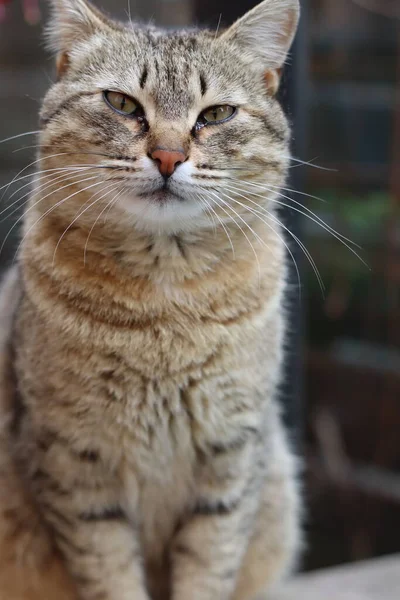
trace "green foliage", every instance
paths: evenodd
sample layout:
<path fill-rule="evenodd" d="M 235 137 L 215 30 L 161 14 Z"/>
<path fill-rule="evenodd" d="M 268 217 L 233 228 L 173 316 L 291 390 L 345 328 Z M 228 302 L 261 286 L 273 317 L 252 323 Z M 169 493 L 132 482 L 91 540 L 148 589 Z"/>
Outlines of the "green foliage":
<path fill-rule="evenodd" d="M 305 205 L 328 225 L 360 247 L 355 246 L 345 239 L 343 244 L 330 233 L 308 219 L 304 219 L 304 240 L 307 247 L 314 259 L 328 291 L 331 286 L 331 282 L 340 278 L 348 281 L 353 294 L 365 289 L 371 282 L 371 270 L 354 254 L 357 253 L 371 268 L 375 263 L 375 255 L 384 249 L 389 221 L 396 218 L 391 212 L 391 197 L 385 192 L 373 192 L 362 195 L 333 189 L 324 189 L 313 192 L 325 202 L 312 199 Z M 311 296 L 321 298 L 321 292 L 315 275 L 310 266 L 306 268 L 307 286 Z M 400 220 L 397 214 L 397 225 L 400 234 Z"/>
<path fill-rule="evenodd" d="M 342 234 L 359 244 L 367 246 L 383 243 L 385 227 L 390 214 L 390 196 L 384 192 L 373 192 L 363 195 L 357 195 L 338 190 L 326 189 L 318 191 L 317 195 L 326 202 L 322 203 L 313 200 L 311 208 L 317 215 Z M 309 234 L 317 233 L 309 229 Z"/>

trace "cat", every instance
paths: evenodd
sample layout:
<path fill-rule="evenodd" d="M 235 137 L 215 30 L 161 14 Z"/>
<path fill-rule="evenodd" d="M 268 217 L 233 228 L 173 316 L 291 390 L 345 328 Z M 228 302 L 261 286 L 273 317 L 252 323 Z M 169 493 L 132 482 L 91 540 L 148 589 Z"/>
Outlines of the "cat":
<path fill-rule="evenodd" d="M 40 114 L 39 154 L 32 192 L 25 211 L 17 264 L 7 275 L 0 300 L 1 317 L 0 556 L 0 597 L 9 600 L 255 600 L 294 568 L 301 544 L 300 505 L 295 458 L 287 441 L 276 397 L 282 367 L 285 320 L 286 251 L 276 207 L 279 190 L 284 185 L 289 161 L 290 128 L 276 97 L 281 70 L 294 37 L 299 16 L 299 0 L 265 0 L 227 29 L 173 31 L 116 22 L 84 0 L 53 0 L 48 43 L 57 56 L 58 79 L 46 95 Z"/>

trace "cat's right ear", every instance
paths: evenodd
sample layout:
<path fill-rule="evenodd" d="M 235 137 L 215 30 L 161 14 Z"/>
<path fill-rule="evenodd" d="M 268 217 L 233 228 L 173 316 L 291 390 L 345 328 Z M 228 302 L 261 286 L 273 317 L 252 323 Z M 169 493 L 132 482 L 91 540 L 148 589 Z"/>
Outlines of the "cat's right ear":
<path fill-rule="evenodd" d="M 70 56 L 74 51 L 79 43 L 92 36 L 98 31 L 110 28 L 109 22 L 106 16 L 91 4 L 85 0 L 50 0 L 51 14 L 50 21 L 46 29 L 47 46 L 56 54 L 56 61 L 58 76 L 62 76 L 67 71 L 70 61 Z"/>
<path fill-rule="evenodd" d="M 223 33 L 220 38 L 233 43 L 241 49 L 243 57 L 253 64 L 259 64 L 264 73 L 265 82 L 268 89 L 274 94 L 277 90 L 281 72 L 295 35 L 299 19 L 300 9 L 299 0 L 264 0 L 247 13 Z"/>

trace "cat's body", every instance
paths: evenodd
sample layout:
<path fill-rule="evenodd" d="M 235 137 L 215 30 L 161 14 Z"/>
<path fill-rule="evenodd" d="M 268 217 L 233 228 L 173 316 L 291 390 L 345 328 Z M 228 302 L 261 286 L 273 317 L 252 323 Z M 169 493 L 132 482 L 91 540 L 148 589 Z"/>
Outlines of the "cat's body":
<path fill-rule="evenodd" d="M 79 0 L 60 3 L 69 14 L 59 14 L 61 80 L 48 95 L 42 112 L 41 167 L 59 176 L 58 185 L 39 176 L 26 214 L 19 270 L 12 275 L 4 293 L 19 296 L 3 343 L 5 391 L 2 398 L 3 413 L 12 419 L 1 437 L 5 479 L 2 490 L 16 482 L 15 502 L 35 515 L 35 528 L 25 520 L 23 533 L 43 549 L 30 557 L 38 571 L 37 593 L 7 594 L 8 600 L 46 599 L 40 573 L 53 564 L 55 590 L 59 584 L 67 600 L 145 600 L 150 597 L 159 600 L 251 600 L 290 569 L 298 548 L 298 503 L 293 458 L 288 451 L 275 397 L 280 375 L 285 319 L 283 301 L 285 277 L 285 250 L 276 217 L 259 219 L 256 213 L 243 210 L 249 190 L 237 187 L 236 223 L 226 218 L 227 204 L 212 206 L 223 223 L 211 226 L 192 198 L 200 190 L 184 192 L 191 178 L 199 186 L 208 184 L 208 203 L 217 192 L 220 178 L 233 196 L 236 180 L 282 186 L 287 166 L 288 127 L 277 103 L 255 82 L 249 103 L 238 89 L 235 102 L 242 112 L 234 120 L 194 132 L 186 125 L 199 112 L 186 88 L 200 70 L 200 91 L 206 105 L 226 104 L 217 79 L 227 78 L 227 65 L 217 66 L 235 49 L 233 41 L 217 42 L 207 34 L 136 33 L 130 51 L 141 47 L 145 58 L 134 78 L 140 79 L 141 105 L 146 108 L 146 123 L 113 113 L 90 88 L 92 78 L 103 77 L 106 64 L 116 81 L 118 64 L 131 65 L 126 54 L 116 62 L 111 49 L 130 37 L 132 31 L 106 23 Z M 68 202 L 59 169 L 75 165 L 79 146 L 79 164 L 88 169 L 85 185 L 97 185 L 96 165 L 120 177 L 125 173 L 140 179 L 132 207 L 125 191 L 99 205 L 91 199 L 98 188 L 82 191 L 82 181 L 66 183 Z M 165 180 L 171 154 L 185 157 L 174 164 L 167 183 L 175 196 L 158 204 L 156 171 L 149 174 L 152 156 Z M 93 30 L 107 28 L 74 52 L 61 45 L 70 42 L 73 18 Z M 68 590 L 68 578 L 51 543 L 57 544 L 78 591 Z M 16 539 L 14 562 L 24 566 L 32 546 L 21 550 Z M 215 43 L 217 59 L 205 76 L 201 68 Z M 105 35 L 112 38 L 102 62 L 96 57 Z M 114 145 L 106 168 L 98 157 L 111 141 Z M 241 68 L 232 65 L 230 76 L 236 89 Z M 4 524 L 17 515 L 3 506 Z M 266 10 L 276 11 L 277 0 L 268 0 Z M 271 147 L 264 147 L 257 135 L 266 135 Z M 0 571 L 0 598 L 6 576 Z M 115 88 L 110 79 L 99 87 Z M 70 111 L 68 123 L 62 121 L 64 111 Z M 0 546 L 10 545 L 4 533 Z M 189 55 L 177 59 L 180 49 Z M 165 147 L 174 149 L 165 159 Z M 47 598 L 62 598 L 51 591 Z M 297 1 L 289 5 L 295 15 Z M 149 193 L 149 206 L 141 196 Z M 245 223 L 254 231 L 246 234 Z"/>

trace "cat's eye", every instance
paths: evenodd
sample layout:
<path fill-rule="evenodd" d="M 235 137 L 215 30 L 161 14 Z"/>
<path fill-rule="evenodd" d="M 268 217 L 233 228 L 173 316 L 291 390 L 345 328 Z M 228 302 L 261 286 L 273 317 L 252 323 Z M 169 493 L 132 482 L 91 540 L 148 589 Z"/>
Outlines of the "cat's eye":
<path fill-rule="evenodd" d="M 202 112 L 199 117 L 197 122 L 197 126 L 199 127 L 207 125 L 218 124 L 222 123 L 228 120 L 233 117 L 236 113 L 236 108 L 232 106 L 228 105 L 220 105 L 211 107 Z"/>
<path fill-rule="evenodd" d="M 128 96 L 122 93 L 113 91 L 105 91 L 103 94 L 106 102 L 109 106 L 117 112 L 123 115 L 128 116 L 133 116 L 142 117 L 144 113 L 142 107 L 135 100 Z"/>

